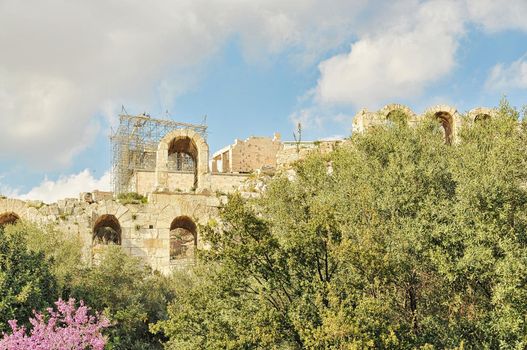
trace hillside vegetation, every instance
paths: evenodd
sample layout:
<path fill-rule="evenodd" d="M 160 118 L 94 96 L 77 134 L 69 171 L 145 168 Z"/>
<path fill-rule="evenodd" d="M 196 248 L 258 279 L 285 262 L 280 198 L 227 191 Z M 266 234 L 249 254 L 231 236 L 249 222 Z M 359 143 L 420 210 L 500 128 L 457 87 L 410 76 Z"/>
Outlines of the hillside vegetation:
<path fill-rule="evenodd" d="M 53 246 L 30 243 L 42 237 L 35 230 L 21 225 L 7 227 L 0 240 L 0 256 L 2 292 L 0 324 L 14 317 L 24 321 L 30 309 L 52 303 L 58 296 L 82 299 L 95 310 L 103 311 L 114 324 L 106 331 L 111 349 L 240 349 L 522 349 L 527 347 L 527 123 L 518 121 L 520 115 L 503 101 L 496 117 L 461 128 L 457 144 L 446 145 L 439 125 L 431 119 L 412 129 L 399 122 L 352 137 L 351 141 L 328 155 L 315 154 L 295 165 L 295 180 L 277 176 L 272 180 L 261 198 L 248 200 L 232 194 L 217 221 L 199 229 L 203 239 L 210 243 L 207 250 L 200 251 L 197 266 L 191 271 L 168 277 L 159 276 L 116 249 L 109 250 L 99 266 L 83 266 L 69 241 Z M 36 280 L 28 287 L 30 276 L 11 277 L 20 270 L 17 259 L 25 261 L 24 266 L 36 266 L 38 258 L 43 261 L 35 275 L 50 276 L 51 281 Z M 24 298 L 20 290 L 28 290 Z"/>

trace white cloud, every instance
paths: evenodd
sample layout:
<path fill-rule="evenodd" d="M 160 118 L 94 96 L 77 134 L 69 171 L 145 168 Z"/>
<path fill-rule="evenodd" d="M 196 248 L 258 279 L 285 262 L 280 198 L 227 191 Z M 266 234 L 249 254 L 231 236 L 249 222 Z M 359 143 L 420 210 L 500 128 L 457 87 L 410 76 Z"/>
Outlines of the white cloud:
<path fill-rule="evenodd" d="M 31 189 L 26 193 L 11 189 L 0 184 L 0 189 L 5 196 L 27 200 L 41 200 L 47 203 L 55 202 L 60 199 L 69 198 L 77 198 L 81 192 L 90 192 L 94 190 L 111 191 L 110 173 L 107 172 L 99 178 L 95 178 L 87 168 L 79 173 L 60 177 L 55 181 L 46 178 L 38 185 Z"/>
<path fill-rule="evenodd" d="M 505 65 L 501 63 L 495 65 L 491 70 L 489 76 L 486 81 L 485 87 L 490 90 L 504 92 L 502 93 L 509 92 L 513 89 L 527 89 L 527 53 L 519 59 L 508 65 Z"/>
<path fill-rule="evenodd" d="M 68 164 L 73 157 L 89 145 L 100 128 L 96 115 L 112 120 L 110 115 L 119 111 L 121 104 L 125 104 L 132 111 L 148 111 L 155 105 L 171 103 L 175 97 L 196 84 L 194 76 L 199 76 L 202 65 L 232 37 L 239 37 L 248 58 L 262 61 L 271 54 L 287 51 L 301 62 L 311 61 L 349 36 L 354 19 L 366 2 L 365 0 L 336 0 L 329 6 L 323 0 L 298 0 L 285 2 L 277 0 L 178 0 L 140 1 L 97 0 L 82 2 L 67 2 L 56 0 L 0 1 L 0 47 L 4 48 L 0 57 L 0 149 L 4 158 L 17 158 L 33 167 L 53 169 Z"/>
<path fill-rule="evenodd" d="M 300 124 L 303 129 L 311 129 L 320 128 L 325 118 L 318 113 L 320 112 L 313 108 L 305 108 L 295 112 L 290 115 L 290 120 L 296 125 Z"/>
<path fill-rule="evenodd" d="M 494 0 L 466 0 L 467 4 L 468 13 L 470 20 L 476 23 L 491 32 L 496 32 L 502 30 L 513 29 L 527 31 L 527 1 L 523 0 L 507 0 L 506 2 L 502 2 Z"/>
<path fill-rule="evenodd" d="M 456 1 L 428 1 L 414 6 L 405 16 L 397 16 L 387 21 L 384 27 L 372 35 L 366 35 L 351 45 L 350 52 L 333 56 L 319 65 L 320 77 L 317 88 L 317 98 L 320 103 L 348 103 L 356 106 L 377 107 L 382 103 L 421 94 L 424 88 L 444 77 L 455 67 L 455 55 L 464 29 L 462 20 L 463 10 Z"/>

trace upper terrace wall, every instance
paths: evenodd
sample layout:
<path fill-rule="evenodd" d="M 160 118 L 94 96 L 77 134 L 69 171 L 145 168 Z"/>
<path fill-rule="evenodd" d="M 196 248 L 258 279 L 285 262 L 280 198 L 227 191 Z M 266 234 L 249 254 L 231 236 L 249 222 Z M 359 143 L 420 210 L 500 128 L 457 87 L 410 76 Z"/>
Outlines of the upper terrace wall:
<path fill-rule="evenodd" d="M 144 196 L 148 196 L 151 193 L 155 192 L 156 188 L 156 175 L 154 171 L 140 170 L 135 171 L 130 180 L 130 192 L 136 192 Z M 179 172 L 167 171 L 166 177 L 165 192 L 190 192 L 194 187 L 195 175 L 191 172 Z M 208 182 L 206 177 L 204 177 L 201 188 L 206 188 L 210 187 L 207 182 Z"/>
<path fill-rule="evenodd" d="M 377 126 L 386 125 L 393 122 L 389 116 L 393 113 L 406 116 L 406 121 L 410 126 L 414 126 L 425 118 L 432 118 L 438 121 L 442 127 L 444 132 L 446 143 L 457 142 L 460 127 L 465 122 L 472 123 L 476 121 L 494 116 L 496 112 L 494 109 L 479 107 L 469 111 L 466 118 L 461 115 L 454 107 L 447 105 L 438 105 L 428 108 L 423 114 L 419 115 L 415 114 L 411 109 L 406 106 L 398 104 L 390 104 L 375 112 L 371 112 L 365 109 L 363 109 L 356 114 L 353 120 L 353 132 L 361 133 L 370 128 Z"/>

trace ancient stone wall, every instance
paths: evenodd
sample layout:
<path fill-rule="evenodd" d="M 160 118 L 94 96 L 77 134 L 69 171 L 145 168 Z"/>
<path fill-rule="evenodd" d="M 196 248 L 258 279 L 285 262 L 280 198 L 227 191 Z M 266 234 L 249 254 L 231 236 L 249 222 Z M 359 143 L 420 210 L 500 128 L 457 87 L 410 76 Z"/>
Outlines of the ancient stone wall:
<path fill-rule="evenodd" d="M 249 173 L 264 167 L 272 168 L 276 168 L 276 154 L 282 148 L 282 144 L 280 140 L 280 135 L 276 133 L 273 138 L 267 137 L 258 137 L 252 136 L 244 140 L 235 139 L 234 144 L 230 145 L 215 153 L 212 158 L 212 172 L 233 173 Z"/>
<path fill-rule="evenodd" d="M 282 170 L 290 168 L 293 163 L 299 160 L 305 159 L 310 153 L 314 152 L 327 153 L 333 151 L 339 145 L 345 141 L 342 140 L 333 140 L 329 141 L 287 142 L 283 142 L 283 147 L 277 154 L 277 169 Z"/>
<path fill-rule="evenodd" d="M 92 261 L 97 256 L 108 242 L 101 242 L 95 239 L 98 221 L 103 217 L 107 217 L 117 221 L 119 238 L 115 241 L 127 252 L 131 255 L 143 258 L 151 267 L 164 273 L 168 273 L 175 267 L 189 264 L 189 257 L 188 253 L 180 259 L 171 259 L 170 247 L 171 243 L 171 225 L 176 218 L 183 217 L 189 218 L 196 226 L 207 223 L 209 219 L 216 216 L 220 200 L 214 196 L 210 196 L 195 194 L 151 194 L 148 204 L 132 204 L 124 205 L 112 200 L 90 203 L 77 199 L 66 199 L 48 205 L 38 201 L 24 201 L 13 199 L 0 199 L 0 216 L 4 213 L 15 213 L 20 219 L 29 221 L 41 226 L 52 224 L 62 231 L 80 238 L 83 243 L 83 252 L 85 260 Z M 196 243 L 198 247 L 202 244 L 198 231 L 196 235 Z"/>
<path fill-rule="evenodd" d="M 211 174 L 209 178 L 209 188 L 211 192 L 230 193 L 239 190 L 244 183 L 249 177 L 249 174 Z"/>
<path fill-rule="evenodd" d="M 445 141 L 449 143 L 458 141 L 458 135 L 460 127 L 465 123 L 471 123 L 494 116 L 496 112 L 494 109 L 480 107 L 475 108 L 468 112 L 466 116 L 461 115 L 456 108 L 446 105 L 437 105 L 429 108 L 420 115 L 415 114 L 411 109 L 406 106 L 399 104 L 390 104 L 375 112 L 371 112 L 366 109 L 360 110 L 353 119 L 353 132 L 358 133 L 362 133 L 368 129 L 383 125 L 387 125 L 391 123 L 400 122 L 393 119 L 392 116 L 396 115 L 405 117 L 404 122 L 413 127 L 426 118 L 431 118 L 437 121 L 442 126 L 445 136 Z"/>

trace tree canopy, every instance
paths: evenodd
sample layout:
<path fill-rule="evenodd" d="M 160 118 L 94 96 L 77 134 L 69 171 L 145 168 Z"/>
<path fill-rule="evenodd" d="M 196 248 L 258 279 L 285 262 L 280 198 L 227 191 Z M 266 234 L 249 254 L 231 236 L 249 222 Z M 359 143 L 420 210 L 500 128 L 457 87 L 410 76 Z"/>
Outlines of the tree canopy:
<path fill-rule="evenodd" d="M 177 286 L 176 297 L 169 307 L 169 319 L 157 323 L 152 329 L 167 335 L 169 349 L 289 349 L 438 348 L 526 348 L 527 341 L 527 128 L 514 109 L 503 102 L 496 116 L 461 128 L 458 142 L 446 145 L 438 122 L 430 119 L 413 128 L 396 122 L 355 136 L 336 151 L 329 154 L 316 154 L 297 164 L 293 181 L 284 176 L 273 179 L 262 198 L 248 201 L 234 194 L 222 210 L 220 219 L 201 229 L 203 239 L 210 244 L 200 255 L 200 267 Z"/>
<path fill-rule="evenodd" d="M 55 301 L 57 289 L 57 283 L 51 271 L 51 264 L 43 253 L 35 252 L 28 249 L 25 237 L 12 233 L 8 228 L 0 227 L 0 332 L 9 330 L 8 321 L 16 318 L 26 325 L 35 310 L 41 310 L 50 305 Z"/>

